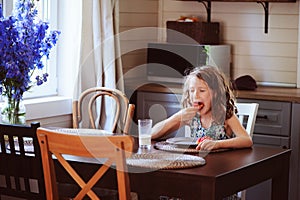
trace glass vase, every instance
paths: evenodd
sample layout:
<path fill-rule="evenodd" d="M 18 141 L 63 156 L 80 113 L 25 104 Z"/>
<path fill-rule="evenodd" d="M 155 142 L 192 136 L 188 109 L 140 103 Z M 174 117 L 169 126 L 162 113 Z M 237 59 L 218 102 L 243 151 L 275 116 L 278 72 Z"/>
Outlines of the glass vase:
<path fill-rule="evenodd" d="M 10 98 L 5 98 L 4 101 L 4 103 L 1 108 L 1 121 L 2 123 L 11 124 L 24 124 L 26 123 L 26 119 L 25 117 L 26 113 L 26 109 L 23 100 L 17 100 Z"/>

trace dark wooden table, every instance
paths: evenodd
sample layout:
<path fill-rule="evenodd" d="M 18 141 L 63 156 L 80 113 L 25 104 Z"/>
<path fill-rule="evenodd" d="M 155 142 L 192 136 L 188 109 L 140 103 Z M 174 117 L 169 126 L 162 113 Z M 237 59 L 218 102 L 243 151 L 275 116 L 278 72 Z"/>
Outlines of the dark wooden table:
<path fill-rule="evenodd" d="M 206 164 L 200 167 L 175 170 L 159 170 L 141 173 L 136 173 L 131 169 L 130 176 L 131 190 L 138 193 L 140 200 L 155 200 L 162 196 L 175 197 L 187 200 L 201 199 L 206 200 L 218 200 L 266 180 L 272 179 L 272 200 L 279 200 L 288 199 L 289 175 L 289 167 L 291 150 L 272 147 L 253 146 L 253 148 L 245 149 L 233 150 L 215 153 L 211 153 L 204 157 L 206 160 Z M 90 176 L 96 169 L 96 164 L 79 162 L 73 162 L 74 167 L 83 170 L 83 176 Z M 112 173 L 107 175 L 106 180 L 96 185 L 103 186 L 115 188 L 114 175 Z M 70 180 L 57 166 L 58 182 L 66 182 Z"/>

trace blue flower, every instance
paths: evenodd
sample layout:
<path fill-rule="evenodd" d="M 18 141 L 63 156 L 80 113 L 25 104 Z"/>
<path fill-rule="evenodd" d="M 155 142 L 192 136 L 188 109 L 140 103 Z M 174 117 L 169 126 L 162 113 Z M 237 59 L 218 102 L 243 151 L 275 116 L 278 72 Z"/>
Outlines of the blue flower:
<path fill-rule="evenodd" d="M 41 20 L 37 17 L 38 12 L 36 8 L 33 0 L 17 0 L 12 15 L 7 17 L 3 17 L 2 6 L 0 3 L 0 92 L 1 94 L 18 101 L 23 98 L 23 93 L 29 90 L 33 85 L 41 85 L 47 81 L 48 75 L 47 73 L 43 74 L 37 76 L 34 82 L 31 81 L 31 77 L 36 69 L 43 69 L 44 67 L 43 58 L 49 59 L 50 52 L 57 42 L 60 32 L 56 30 L 49 31 L 49 23 Z"/>

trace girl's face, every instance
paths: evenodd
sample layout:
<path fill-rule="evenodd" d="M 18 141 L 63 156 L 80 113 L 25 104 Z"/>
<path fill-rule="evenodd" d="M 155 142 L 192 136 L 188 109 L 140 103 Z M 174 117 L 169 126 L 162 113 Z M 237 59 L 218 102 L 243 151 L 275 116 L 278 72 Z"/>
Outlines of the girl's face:
<path fill-rule="evenodd" d="M 198 108 L 200 113 L 204 114 L 205 113 L 211 110 L 211 89 L 210 89 L 205 81 L 196 77 L 197 76 L 192 76 L 189 83 L 189 90 L 190 100 L 193 106 Z"/>

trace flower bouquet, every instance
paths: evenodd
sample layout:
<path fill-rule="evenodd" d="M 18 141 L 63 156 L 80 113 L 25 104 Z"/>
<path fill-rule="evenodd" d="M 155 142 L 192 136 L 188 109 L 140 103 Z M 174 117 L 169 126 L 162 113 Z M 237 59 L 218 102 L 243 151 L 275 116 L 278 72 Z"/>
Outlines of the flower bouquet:
<path fill-rule="evenodd" d="M 2 6 L 0 3 L 0 94 L 6 98 L 7 102 L 1 109 L 2 121 L 15 124 L 21 123 L 25 123 L 25 111 L 22 112 L 20 106 L 24 92 L 28 91 L 33 85 L 40 85 L 47 81 L 48 74 L 43 72 L 35 77 L 35 82 L 31 78 L 35 71 L 43 71 L 45 59 L 49 59 L 50 51 L 56 43 L 58 39 L 59 31 L 50 31 L 48 23 L 41 20 L 37 17 L 38 12 L 35 6 L 34 0 L 17 0 L 14 7 L 13 14 L 7 17 L 3 17 Z M 23 117 L 24 121 L 19 119 Z"/>

